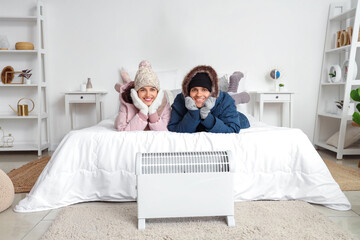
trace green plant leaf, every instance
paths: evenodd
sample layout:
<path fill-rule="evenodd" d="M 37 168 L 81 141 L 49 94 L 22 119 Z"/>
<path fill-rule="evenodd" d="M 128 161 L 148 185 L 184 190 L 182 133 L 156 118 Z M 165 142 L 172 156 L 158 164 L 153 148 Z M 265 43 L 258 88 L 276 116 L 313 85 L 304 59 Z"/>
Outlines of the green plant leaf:
<path fill-rule="evenodd" d="M 359 102 L 356 106 L 357 109 L 360 113 L 360 104 Z"/>
<path fill-rule="evenodd" d="M 356 101 L 360 102 L 360 88 L 359 88 L 355 90 L 353 90 L 351 91 L 350 96 L 354 101 Z"/>
<path fill-rule="evenodd" d="M 358 112 L 354 112 L 352 120 L 356 123 L 360 125 L 360 113 Z"/>

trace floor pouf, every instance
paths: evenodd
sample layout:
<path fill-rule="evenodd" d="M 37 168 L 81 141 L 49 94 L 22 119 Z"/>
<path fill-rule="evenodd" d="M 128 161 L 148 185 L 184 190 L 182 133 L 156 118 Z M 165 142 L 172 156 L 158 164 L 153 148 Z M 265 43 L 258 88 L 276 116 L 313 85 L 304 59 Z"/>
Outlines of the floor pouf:
<path fill-rule="evenodd" d="M 11 180 L 5 172 L 0 169 L 0 212 L 4 211 L 12 205 L 14 198 L 14 188 L 13 184 Z"/>

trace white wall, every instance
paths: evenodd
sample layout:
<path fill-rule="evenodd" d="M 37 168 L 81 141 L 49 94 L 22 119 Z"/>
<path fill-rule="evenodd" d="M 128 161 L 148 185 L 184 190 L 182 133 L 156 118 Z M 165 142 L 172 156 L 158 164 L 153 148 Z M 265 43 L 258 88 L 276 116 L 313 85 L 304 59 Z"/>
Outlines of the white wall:
<path fill-rule="evenodd" d="M 272 67 L 278 67 L 283 73 L 283 81 L 288 89 L 295 92 L 294 115 L 294 127 L 302 129 L 312 141 L 315 120 L 315 116 L 323 48 L 329 5 L 333 0 L 312 1 L 308 0 L 240 1 L 234 0 L 222 1 L 218 0 L 176 1 L 154 0 L 150 1 L 110 0 L 97 1 L 79 0 L 50 0 L 46 1 L 47 21 L 48 59 L 52 144 L 56 146 L 67 132 L 64 111 L 64 91 L 79 89 L 80 83 L 91 77 L 95 88 L 108 90 L 105 100 L 105 114 L 108 118 L 116 113 L 118 105 L 118 97 L 113 87 L 116 81 L 120 81 L 119 71 L 122 66 L 130 70 L 136 70 L 139 62 L 144 59 L 148 59 L 156 71 L 178 69 L 180 77 L 172 84 L 179 87 L 184 74 L 198 64 L 212 65 L 219 73 L 242 71 L 247 74 L 246 90 L 266 90 L 273 89 L 273 83 L 264 77 Z M 95 123 L 95 111 L 89 106 L 76 108 L 82 126 L 88 126 Z M 11 7 L 15 9 L 24 7 L 35 1 L 28 1 L 25 6 L 21 0 L 9 1 L 1 0 L 1 8 Z M 270 105 L 265 113 L 269 123 L 277 123 L 278 107 Z"/>

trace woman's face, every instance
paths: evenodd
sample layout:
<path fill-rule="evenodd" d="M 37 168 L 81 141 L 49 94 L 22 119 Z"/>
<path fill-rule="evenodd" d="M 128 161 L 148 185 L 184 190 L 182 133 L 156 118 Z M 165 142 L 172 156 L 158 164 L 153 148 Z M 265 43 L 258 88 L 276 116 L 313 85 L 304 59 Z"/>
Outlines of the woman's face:
<path fill-rule="evenodd" d="M 154 87 L 149 86 L 145 86 L 145 87 L 140 88 L 137 93 L 138 93 L 138 97 L 148 106 L 150 106 L 156 98 L 158 93 L 158 90 Z"/>
<path fill-rule="evenodd" d="M 204 105 L 204 103 L 209 96 L 210 96 L 210 92 L 207 88 L 199 87 L 192 87 L 190 91 L 190 97 L 194 100 L 197 107 L 200 108 Z"/>

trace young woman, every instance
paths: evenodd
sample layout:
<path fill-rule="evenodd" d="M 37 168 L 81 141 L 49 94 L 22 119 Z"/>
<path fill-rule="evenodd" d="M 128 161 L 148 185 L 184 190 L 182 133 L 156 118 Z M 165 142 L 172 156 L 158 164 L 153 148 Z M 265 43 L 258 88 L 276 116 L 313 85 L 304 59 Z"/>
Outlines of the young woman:
<path fill-rule="evenodd" d="M 167 127 L 170 117 L 171 109 L 163 92 L 160 88 L 159 80 L 151 68 L 150 64 L 146 61 L 140 62 L 140 64 L 134 80 L 128 83 L 120 88 L 120 100 L 121 104 L 119 113 L 115 121 L 115 128 L 120 131 L 140 131 L 144 130 L 167 131 Z"/>
<path fill-rule="evenodd" d="M 218 80 L 216 72 L 212 67 L 202 65 L 196 67 L 189 72 L 185 77 L 182 84 L 182 93 L 177 95 L 172 106 L 171 118 L 168 127 L 169 131 L 191 133 L 205 131 L 215 133 L 238 133 L 243 128 L 248 128 L 250 125 L 246 116 L 237 111 L 233 98 L 227 93 L 219 91 Z"/>

